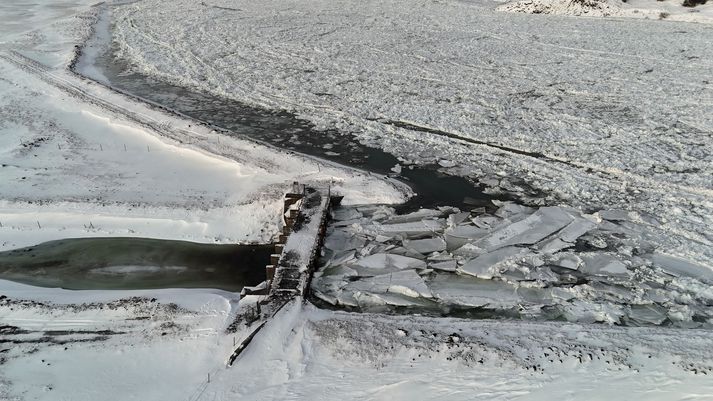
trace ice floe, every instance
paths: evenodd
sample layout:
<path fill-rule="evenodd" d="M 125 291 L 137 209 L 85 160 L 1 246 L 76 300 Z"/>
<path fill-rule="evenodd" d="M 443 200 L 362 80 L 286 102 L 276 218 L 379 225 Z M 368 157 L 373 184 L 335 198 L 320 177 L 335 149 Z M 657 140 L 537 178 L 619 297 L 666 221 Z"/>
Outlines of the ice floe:
<path fill-rule="evenodd" d="M 476 317 L 501 317 L 626 325 L 674 325 L 680 327 L 713 327 L 713 289 L 707 284 L 713 280 L 713 270 L 699 263 L 670 255 L 647 241 L 650 236 L 648 223 L 637 214 L 619 210 L 597 212 L 590 214 L 571 208 L 554 206 L 535 208 L 508 202 L 498 202 L 492 214 L 480 209 L 462 211 L 452 208 L 424 209 L 401 215 L 388 207 L 345 207 L 334 212 L 335 223 L 329 227 L 320 268 L 312 285 L 316 297 L 332 305 L 368 311 L 400 310 L 404 308 L 422 313 L 449 314 Z M 349 225 L 340 224 L 347 218 Z"/>

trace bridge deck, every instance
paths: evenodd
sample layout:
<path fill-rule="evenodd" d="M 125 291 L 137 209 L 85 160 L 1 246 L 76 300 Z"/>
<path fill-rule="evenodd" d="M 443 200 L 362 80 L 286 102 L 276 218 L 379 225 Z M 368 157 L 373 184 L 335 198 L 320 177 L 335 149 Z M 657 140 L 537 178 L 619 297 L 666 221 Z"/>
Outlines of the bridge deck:
<path fill-rule="evenodd" d="M 271 293 L 288 292 L 297 295 L 304 295 L 311 277 L 313 265 L 323 239 L 324 227 L 330 203 L 330 194 L 311 188 L 307 188 L 304 197 L 301 201 L 299 212 L 294 222 L 277 264 L 273 281 L 271 287 Z"/>

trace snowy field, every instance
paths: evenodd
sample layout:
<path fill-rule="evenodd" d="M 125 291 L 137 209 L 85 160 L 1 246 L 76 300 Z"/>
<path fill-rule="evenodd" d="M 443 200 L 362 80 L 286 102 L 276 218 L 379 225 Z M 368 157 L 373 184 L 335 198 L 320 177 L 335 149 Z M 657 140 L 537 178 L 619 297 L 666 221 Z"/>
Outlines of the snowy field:
<path fill-rule="evenodd" d="M 652 215 L 668 252 L 711 266 L 713 262 L 713 202 L 712 114 L 704 111 L 713 104 L 713 30 L 710 25 L 656 20 L 576 17 L 499 12 L 497 3 L 484 0 L 464 1 L 370 1 L 364 2 L 308 0 L 255 2 L 222 0 L 161 2 L 148 0 L 123 6 L 115 11 L 115 39 L 122 52 L 141 72 L 253 104 L 292 110 L 322 126 L 334 126 L 399 156 L 406 163 L 440 162 L 449 173 L 473 177 L 495 191 L 519 194 L 523 199 L 550 205 L 564 204 L 590 212 L 602 209 L 622 209 Z"/>
<path fill-rule="evenodd" d="M 41 28 L 36 31 L 12 33 L 27 26 L 3 25 L 4 41 L 0 55 L 0 123 L 0 251 L 60 238 L 104 236 L 136 236 L 221 243 L 252 242 L 269 242 L 277 232 L 281 197 L 292 181 L 331 183 L 346 196 L 346 202 L 399 202 L 405 196 L 390 184 L 364 174 L 277 151 L 245 141 L 219 137 L 209 129 L 147 107 L 73 75 L 64 68 L 73 55 L 73 43 L 82 43 L 94 20 L 88 7 L 48 6 L 45 18 L 52 20 L 55 8 L 59 9 L 56 23 L 36 22 Z M 40 18 L 43 12 L 33 11 L 16 17 Z M 23 8 L 3 5 L 13 11 Z"/>
<path fill-rule="evenodd" d="M 711 331 L 646 328 L 622 328 L 586 325 L 483 321 L 347 313 L 319 310 L 299 303 L 286 307 L 265 327 L 230 369 L 224 365 L 232 350 L 233 340 L 240 341 L 249 333 L 242 325 L 236 333 L 226 334 L 225 329 L 237 312 L 236 298 L 227 292 L 174 290 L 116 292 L 68 291 L 35 288 L 0 281 L 0 287 L 7 298 L 0 298 L 0 340 L 0 400 L 143 400 L 325 400 L 344 399 L 391 400 L 490 400 L 613 399 L 644 400 L 713 399 Z"/>

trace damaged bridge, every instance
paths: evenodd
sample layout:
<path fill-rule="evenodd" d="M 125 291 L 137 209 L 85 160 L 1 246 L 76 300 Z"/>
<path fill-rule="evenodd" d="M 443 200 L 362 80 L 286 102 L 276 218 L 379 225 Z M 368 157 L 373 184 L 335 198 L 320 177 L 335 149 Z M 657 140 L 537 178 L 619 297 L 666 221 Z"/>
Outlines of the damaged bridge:
<path fill-rule="evenodd" d="M 294 183 L 292 192 L 285 195 L 283 232 L 276 247 L 276 253 L 271 256 L 271 264 L 266 267 L 267 277 L 269 285 L 269 296 L 281 298 L 306 294 L 314 268 L 315 261 L 318 256 L 323 243 L 326 230 L 327 217 L 333 202 L 337 202 L 342 199 L 338 197 L 332 197 L 330 188 L 323 190 Z"/>
<path fill-rule="evenodd" d="M 317 259 L 324 241 L 327 222 L 331 207 L 341 202 L 342 196 L 333 196 L 330 188 L 322 189 L 306 186 L 295 182 L 291 191 L 285 195 L 283 214 L 283 230 L 275 247 L 275 253 L 271 255 L 271 263 L 266 266 L 266 280 L 263 286 L 243 289 L 243 294 L 255 294 L 266 295 L 265 299 L 258 303 L 259 314 L 257 327 L 250 333 L 229 358 L 228 365 L 232 364 L 253 338 L 282 307 L 295 298 L 307 295 Z"/>

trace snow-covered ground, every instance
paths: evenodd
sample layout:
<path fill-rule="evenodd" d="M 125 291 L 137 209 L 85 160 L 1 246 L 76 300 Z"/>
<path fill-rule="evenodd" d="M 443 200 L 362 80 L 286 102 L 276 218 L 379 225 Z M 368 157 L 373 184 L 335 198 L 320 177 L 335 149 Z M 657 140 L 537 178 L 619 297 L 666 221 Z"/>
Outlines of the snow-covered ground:
<path fill-rule="evenodd" d="M 552 205 L 563 204 L 588 210 L 623 209 L 653 216 L 670 253 L 713 265 L 713 201 L 712 114 L 705 111 L 713 105 L 713 31 L 709 25 L 654 20 L 583 18 L 498 12 L 496 3 L 485 0 L 457 1 L 378 1 L 320 0 L 251 2 L 236 0 L 177 1 L 169 2 L 148 0 L 119 7 L 114 14 L 116 44 L 138 70 L 175 82 L 251 103 L 292 110 L 322 126 L 335 126 L 399 156 L 406 163 L 440 162 L 449 173 L 473 177 L 494 191 L 506 191 Z"/>
<path fill-rule="evenodd" d="M 240 140 L 218 136 L 209 129 L 150 108 L 69 73 L 65 68 L 73 53 L 72 43 L 80 43 L 90 30 L 93 12 L 81 7 L 74 8 L 49 4 L 48 20 L 55 8 L 64 10 L 59 21 L 48 25 L 56 30 L 42 34 L 47 28 L 13 35 L 11 30 L 29 26 L 3 25 L 5 42 L 0 50 L 0 173 L 0 251 L 60 238 L 96 236 L 136 236 L 224 243 L 269 241 L 278 230 L 281 195 L 293 181 L 335 183 L 335 189 L 346 195 L 345 202 L 399 202 L 405 196 L 391 184 L 375 177 Z M 41 11 L 26 15 L 37 19 Z M 33 59 L 39 60 L 50 65 L 33 63 Z"/>
<path fill-rule="evenodd" d="M 633 18 L 654 19 L 703 23 L 713 23 L 713 4 L 705 4 L 692 7 L 683 6 L 684 0 L 658 0 L 654 1 L 644 0 L 516 0 L 498 7 L 502 11 L 519 12 L 535 14 L 553 14 L 592 17 Z"/>
<path fill-rule="evenodd" d="M 348 313 L 320 310 L 297 303 L 284 308 L 271 320 L 230 368 L 224 366 L 235 341 L 240 341 L 250 332 L 242 326 L 232 335 L 223 331 L 237 311 L 236 299 L 229 293 L 179 290 L 146 291 L 78 292 L 35 288 L 0 281 L 0 287 L 7 298 L 0 299 L 2 321 L 0 351 L 0 399 L 7 400 L 214 400 L 331 400 L 338 399 L 407 400 L 579 399 L 584 400 L 618 399 L 637 400 L 710 399 L 713 392 L 711 343 L 713 336 L 710 331 L 645 328 L 623 328 L 572 324 L 484 321 Z"/>

